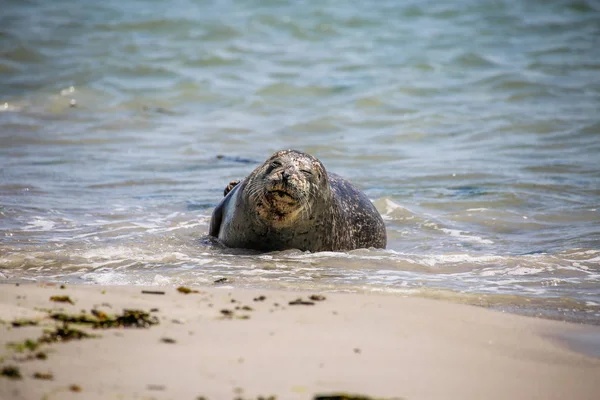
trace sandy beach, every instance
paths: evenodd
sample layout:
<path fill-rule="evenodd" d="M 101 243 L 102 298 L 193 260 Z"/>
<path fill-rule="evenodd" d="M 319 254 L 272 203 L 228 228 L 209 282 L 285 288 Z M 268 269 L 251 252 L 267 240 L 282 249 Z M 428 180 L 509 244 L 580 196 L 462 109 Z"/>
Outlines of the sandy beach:
<path fill-rule="evenodd" d="M 600 391 L 600 360 L 590 352 L 578 351 L 578 337 L 600 337 L 600 328 L 506 314 L 475 307 L 432 300 L 382 295 L 309 293 L 235 289 L 228 287 L 192 287 L 187 294 L 170 287 L 102 286 L 4 285 L 0 286 L 0 343 L 2 347 L 0 394 L 1 399 L 131 399 L 266 399 L 271 396 L 280 399 L 348 398 L 359 395 L 372 399 L 492 399 L 497 398 L 594 399 Z M 116 326 L 127 323 L 123 309 L 140 311 L 132 321 L 142 328 Z M 95 337 L 69 340 L 69 332 L 85 332 Z M 86 323 L 64 322 L 68 318 Z"/>

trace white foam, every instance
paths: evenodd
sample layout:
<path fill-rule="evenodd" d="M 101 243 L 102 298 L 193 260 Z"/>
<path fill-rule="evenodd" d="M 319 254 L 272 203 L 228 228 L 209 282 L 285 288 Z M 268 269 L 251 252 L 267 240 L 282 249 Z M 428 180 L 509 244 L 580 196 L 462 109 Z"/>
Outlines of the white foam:
<path fill-rule="evenodd" d="M 524 267 L 519 265 L 515 267 L 502 268 L 496 269 L 485 269 L 479 272 L 478 275 L 484 277 L 488 277 L 504 275 L 518 276 L 522 276 L 538 274 L 545 271 L 550 271 L 554 268 L 548 267 Z"/>
<path fill-rule="evenodd" d="M 459 237 L 463 240 L 470 242 L 478 243 L 483 244 L 493 244 L 494 242 L 490 240 L 482 238 L 478 236 L 467 234 L 467 232 L 453 229 L 439 228 L 442 232 L 454 237 Z"/>
<path fill-rule="evenodd" d="M 449 254 L 445 255 L 438 255 L 426 256 L 421 258 L 416 261 L 431 267 L 435 266 L 439 264 L 458 264 L 462 263 L 473 264 L 481 264 L 496 263 L 504 259 L 504 257 L 498 256 L 487 255 L 479 256 L 474 256 L 467 254 Z"/>
<path fill-rule="evenodd" d="M 156 276 L 155 274 L 153 281 L 152 280 L 152 285 L 164 286 L 167 285 L 171 284 L 172 280 L 172 278 L 166 277 L 162 275 L 158 274 Z"/>
<path fill-rule="evenodd" d="M 130 283 L 128 279 L 131 275 L 125 273 L 121 273 L 113 271 L 109 272 L 95 273 L 97 272 L 83 274 L 81 277 L 83 280 L 87 280 L 101 285 L 124 285 Z"/>
<path fill-rule="evenodd" d="M 546 269 L 545 268 L 523 267 L 518 266 L 518 267 L 512 269 L 505 272 L 509 275 L 513 275 L 520 276 L 537 274 L 544 271 Z"/>
<path fill-rule="evenodd" d="M 36 217 L 29 222 L 27 226 L 23 227 L 22 230 L 27 231 L 49 231 L 54 229 L 55 225 L 53 221 L 46 219 L 42 217 Z"/>

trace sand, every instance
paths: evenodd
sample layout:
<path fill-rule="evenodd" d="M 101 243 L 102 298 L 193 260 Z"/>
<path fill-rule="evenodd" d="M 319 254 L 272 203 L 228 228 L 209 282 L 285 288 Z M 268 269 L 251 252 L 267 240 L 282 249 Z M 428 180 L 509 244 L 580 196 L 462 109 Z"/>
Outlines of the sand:
<path fill-rule="evenodd" d="M 597 399 L 600 392 L 600 359 L 593 355 L 600 328 L 506 314 L 477 307 L 426 299 L 385 295 L 349 294 L 324 294 L 327 298 L 310 305 L 288 303 L 299 298 L 307 302 L 313 293 L 238 289 L 224 287 L 194 288 L 198 293 L 183 294 L 171 287 L 96 286 L 0 285 L 0 367 L 16 366 L 23 379 L 0 378 L 0 399 L 198 399 L 256 399 L 275 395 L 277 399 L 312 399 L 319 395 L 343 393 L 390 399 Z M 5 344 L 40 338 L 44 330 L 63 326 L 48 317 L 51 312 L 62 311 L 75 315 L 92 309 L 118 315 L 125 309 L 151 310 L 160 323 L 146 328 L 91 329 L 73 324 L 68 325 L 101 337 L 41 345 L 37 350 L 19 352 Z M 39 321 L 37 326 L 12 327 L 11 322 L 18 319 Z M 75 304 L 50 301 L 50 296 L 68 296 Z M 35 372 L 52 374 L 52 380 L 34 379 Z M 164 291 L 164 294 L 142 294 L 142 290 Z M 34 358 L 40 351 L 48 356 L 43 360 Z M 586 342 L 576 338 L 593 338 Z"/>

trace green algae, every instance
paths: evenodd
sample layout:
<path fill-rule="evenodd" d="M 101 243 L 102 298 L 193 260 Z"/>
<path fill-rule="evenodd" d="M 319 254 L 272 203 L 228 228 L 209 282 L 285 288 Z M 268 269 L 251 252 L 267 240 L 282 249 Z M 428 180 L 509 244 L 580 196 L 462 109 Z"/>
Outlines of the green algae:
<path fill-rule="evenodd" d="M 6 347 L 10 348 L 19 353 L 25 352 L 26 350 L 31 352 L 37 350 L 40 344 L 36 340 L 26 339 L 25 341 L 21 342 L 13 342 L 7 343 Z"/>
<path fill-rule="evenodd" d="M 53 330 L 46 330 L 38 340 L 38 343 L 44 343 L 46 344 L 58 342 L 65 342 L 73 340 L 79 340 L 87 338 L 93 338 L 97 335 L 91 335 L 81 330 L 69 327 L 66 323 L 61 327 L 57 327 Z"/>
<path fill-rule="evenodd" d="M 11 324 L 13 327 L 17 327 L 34 326 L 38 325 L 39 321 L 31 319 L 17 319 L 13 321 L 12 320 Z"/>
<path fill-rule="evenodd" d="M 64 313 L 54 313 L 50 315 L 52 319 L 66 323 L 85 324 L 97 329 L 120 328 L 132 327 L 137 328 L 147 328 L 153 325 L 159 324 L 158 318 L 145 311 L 132 309 L 125 309 L 121 315 L 110 315 L 98 310 L 92 309 L 91 314 L 93 315 L 83 314 L 76 315 Z"/>

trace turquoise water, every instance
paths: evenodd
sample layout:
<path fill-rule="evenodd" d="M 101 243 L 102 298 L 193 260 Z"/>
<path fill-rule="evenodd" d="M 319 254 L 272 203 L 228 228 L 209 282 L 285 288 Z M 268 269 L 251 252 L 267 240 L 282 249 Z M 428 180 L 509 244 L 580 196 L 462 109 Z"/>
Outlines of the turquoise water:
<path fill-rule="evenodd" d="M 104 1 L 4 1 L 0 17 L 0 282 L 51 281 L 78 283 L 179 285 L 206 284 L 227 276 L 232 286 L 370 292 L 437 297 L 546 317 L 600 323 L 600 5 L 590 1 L 289 1 Z M 228 181 L 245 176 L 274 151 L 286 148 L 304 150 L 321 159 L 327 169 L 348 178 L 368 194 L 384 217 L 388 231 L 388 249 L 312 254 L 290 251 L 260 255 L 214 248 L 205 239 L 210 215 Z"/>

